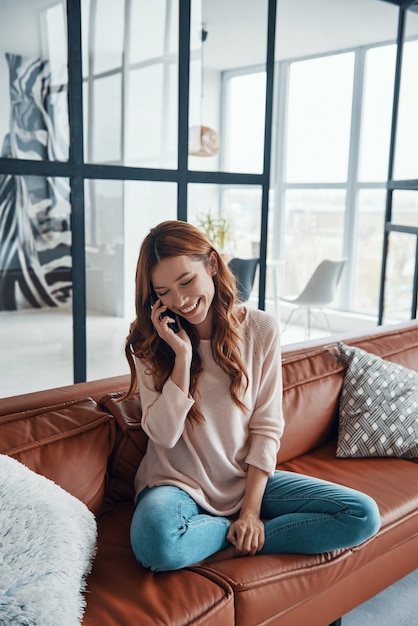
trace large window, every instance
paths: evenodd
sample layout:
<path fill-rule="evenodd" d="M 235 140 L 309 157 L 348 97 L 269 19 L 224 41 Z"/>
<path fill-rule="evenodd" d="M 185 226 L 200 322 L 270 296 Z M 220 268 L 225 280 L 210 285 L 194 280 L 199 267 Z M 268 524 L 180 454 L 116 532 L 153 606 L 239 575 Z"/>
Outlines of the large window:
<path fill-rule="evenodd" d="M 348 261 L 339 294 L 332 306 L 351 314 L 363 314 L 377 320 L 386 198 L 385 191 L 388 168 L 396 51 L 395 43 L 357 48 L 343 53 L 331 54 L 276 64 L 278 82 L 273 139 L 275 158 L 272 174 L 274 189 L 270 205 L 268 258 L 271 265 L 275 263 L 280 292 L 287 295 L 300 293 L 316 265 L 322 260 L 346 257 Z M 233 169 L 238 162 L 241 168 L 256 171 L 263 151 L 263 136 L 257 133 L 251 138 L 252 158 L 244 151 L 242 129 L 242 101 L 250 102 L 253 110 L 261 112 L 263 103 L 260 89 L 255 88 L 255 81 L 262 85 L 266 73 L 249 68 L 247 73 L 242 71 L 225 74 L 227 118 L 235 121 L 226 129 L 225 166 Z"/>
<path fill-rule="evenodd" d="M 351 118 L 351 106 L 353 95 L 354 52 L 350 52 L 291 63 L 289 68 L 287 121 L 286 130 L 287 143 L 283 154 L 284 168 L 282 204 L 282 225 L 283 231 L 281 256 L 284 260 L 284 276 L 281 287 L 282 293 L 296 295 L 302 290 L 316 265 L 325 258 L 334 259 L 344 256 L 344 234 L 346 199 L 346 184 L 348 172 Z M 341 183 L 340 187 L 328 188 L 331 183 Z M 315 182 L 315 189 L 308 186 Z"/>
<path fill-rule="evenodd" d="M 277 105 L 278 121 L 275 214 L 275 246 L 273 256 L 282 260 L 284 268 L 280 291 L 287 295 L 299 293 L 320 261 L 326 259 L 348 258 L 338 296 L 332 306 L 351 314 L 363 314 L 377 320 L 386 195 L 385 191 L 388 168 L 396 46 L 389 44 L 355 49 L 350 51 L 282 64 L 281 103 Z M 280 141 L 284 135 L 286 139 L 285 145 Z M 287 101 L 286 108 L 280 104 Z"/>

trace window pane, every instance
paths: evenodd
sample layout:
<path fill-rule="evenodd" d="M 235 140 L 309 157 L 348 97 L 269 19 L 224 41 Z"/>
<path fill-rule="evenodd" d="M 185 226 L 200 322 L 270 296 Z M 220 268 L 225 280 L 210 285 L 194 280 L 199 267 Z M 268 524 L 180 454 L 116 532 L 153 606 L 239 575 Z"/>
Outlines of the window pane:
<path fill-rule="evenodd" d="M 391 232 L 389 235 L 389 249 L 386 272 L 384 320 L 387 324 L 391 321 L 402 321 L 410 319 L 411 314 L 413 283 L 415 260 L 416 236 L 403 233 Z"/>
<path fill-rule="evenodd" d="M 114 3 L 110 0 L 99 0 L 98 10 L 89 12 L 89 1 L 83 0 L 83 44 L 91 47 L 87 30 L 96 33 L 96 41 L 94 69 L 96 74 L 89 73 L 88 55 L 84 55 L 84 124 L 86 161 L 120 163 L 131 166 L 163 168 L 175 168 L 177 164 L 178 87 L 178 0 L 149 2 L 139 0 L 126 4 L 132 8 L 127 20 L 130 30 L 130 45 L 122 68 L 123 32 L 123 3 Z M 116 19 L 114 35 L 110 36 L 108 31 L 113 25 L 112 18 Z M 106 75 L 97 76 L 97 72 L 107 70 Z"/>
<path fill-rule="evenodd" d="M 285 195 L 285 214 L 286 218 L 285 235 L 285 251 L 284 284 L 281 290 L 282 295 L 289 296 L 298 295 L 301 291 L 317 265 L 323 260 L 327 259 L 334 260 L 342 257 L 344 225 L 345 191 L 341 190 L 288 190 Z"/>
<path fill-rule="evenodd" d="M 366 52 L 364 91 L 359 160 L 359 180 L 364 181 L 383 181 L 387 180 L 393 96 L 393 89 L 396 53 L 396 45 L 373 48 Z"/>
<path fill-rule="evenodd" d="M 156 57 L 162 57 L 165 52 L 165 32 L 167 0 L 155 0 L 151 3 L 147 0 L 133 0 L 132 4 L 130 20 L 130 62 L 133 63 L 147 60 Z"/>
<path fill-rule="evenodd" d="M 126 116 L 125 139 L 126 146 L 124 161 L 127 165 L 161 168 L 175 168 L 177 164 L 178 88 L 178 21 L 179 5 L 178 0 L 160 0 L 151 3 L 146 0 L 134 0 L 130 20 L 130 41 L 129 70 L 126 93 Z"/>
<path fill-rule="evenodd" d="M 210 0 L 193 0 L 192 5 L 189 122 L 189 168 L 193 170 L 218 171 L 233 171 L 261 173 L 263 162 L 260 158 L 264 143 L 265 81 L 264 74 L 267 50 L 267 16 L 268 4 L 266 0 L 244 3 L 239 0 L 232 0 L 222 5 L 222 19 L 219 19 L 219 7 Z M 237 75 L 224 91 L 232 71 Z M 245 71 L 248 76 L 237 77 Z"/>
<path fill-rule="evenodd" d="M 217 185 L 190 184 L 188 190 L 188 202 L 191 209 L 188 220 L 203 229 L 227 262 L 233 257 L 248 258 L 259 256 L 259 236 L 261 220 L 261 187 L 231 187 Z M 254 306 L 258 306 L 258 272 L 257 274 L 249 304 Z"/>
<path fill-rule="evenodd" d="M 405 226 L 418 226 L 418 191 L 414 190 L 413 191 L 405 190 L 394 190 L 392 197 L 392 222 L 395 224 L 399 224 Z"/>
<path fill-rule="evenodd" d="M 96 0 L 96 6 L 94 14 L 93 43 L 93 70 L 95 74 L 121 67 L 122 63 L 124 35 L 124 11 L 125 3 L 112 0 Z"/>
<path fill-rule="evenodd" d="M 128 373 L 128 366 L 123 351 L 124 341 L 135 314 L 134 292 L 135 288 L 135 273 L 140 244 L 151 228 L 163 220 L 176 219 L 176 184 L 132 181 L 93 180 L 86 182 L 86 263 L 87 317 L 87 374 L 89 380 L 103 377 Z"/>
<path fill-rule="evenodd" d="M 125 132 L 126 142 L 126 150 L 125 164 L 134 166 L 162 168 L 175 168 L 177 164 L 177 75 L 178 69 L 176 63 L 165 64 L 157 62 L 150 66 L 133 69 L 130 73 L 129 89 L 127 103 L 126 128 Z"/>
<path fill-rule="evenodd" d="M 69 181 L 65 179 L 1 175 L 0 180 L 0 206 L 2 242 L 0 249 L 0 338 L 2 349 L 0 353 L 0 396 L 7 396 L 72 383 L 72 320 L 71 233 L 70 229 L 71 215 L 69 200 Z"/>
<path fill-rule="evenodd" d="M 68 83 L 67 68 L 66 25 L 66 2 L 57 2 L 54 6 L 45 8 L 45 3 L 34 0 L 30 3 L 0 3 L 0 156 L 7 158 L 68 161 L 69 144 L 67 91 Z"/>
<path fill-rule="evenodd" d="M 244 257 L 259 256 L 259 237 L 261 209 L 261 188 L 233 188 L 216 185 L 190 184 L 188 192 L 188 201 L 190 209 L 189 220 L 205 230 L 204 225 L 210 218 L 220 224 L 222 220 L 226 220 L 227 231 L 224 237 L 219 236 L 212 239 L 215 247 L 227 257 L 237 256 Z M 211 232 L 216 232 L 216 228 Z"/>
<path fill-rule="evenodd" d="M 163 111 L 163 84 L 164 78 L 163 65 L 159 63 L 150 67 L 133 70 L 130 74 L 130 88 L 128 104 L 127 121 L 128 131 L 126 137 L 127 164 L 148 166 L 152 164 L 157 168 L 162 150 L 163 129 L 162 125 Z"/>
<path fill-rule="evenodd" d="M 290 67 L 290 84 L 288 112 L 286 171 L 286 181 L 291 182 L 342 182 L 347 180 L 352 100 L 354 60 L 354 53 L 345 53 L 304 61 L 292 63 Z"/>
<path fill-rule="evenodd" d="M 376 316 L 378 309 L 381 269 L 381 262 L 383 243 L 384 221 L 386 194 L 385 190 L 361 190 L 358 197 L 358 215 L 356 229 L 354 259 L 354 279 L 353 310 L 360 311 L 365 314 Z"/>
<path fill-rule="evenodd" d="M 230 187 L 224 186 L 222 193 L 222 205 L 224 209 L 224 213 L 231 225 L 233 234 L 230 238 L 229 254 L 242 258 L 252 258 L 260 256 L 260 238 L 262 191 L 261 187 Z M 271 259 L 269 246 L 267 252 L 265 304 L 265 310 L 278 315 L 278 297 L 280 281 L 280 273 L 282 264 Z M 259 272 L 257 271 L 249 305 L 258 306 Z M 269 231 L 267 242 L 271 243 L 271 232 Z"/>
<path fill-rule="evenodd" d="M 228 81 L 227 96 L 228 107 L 227 116 L 227 125 L 228 132 L 225 155 L 226 171 L 249 173 L 263 173 L 264 143 L 265 105 L 266 72 L 260 72 L 233 77 Z M 247 124 L 250 119 L 252 124 Z"/>
<path fill-rule="evenodd" d="M 188 204 L 189 208 L 188 217 L 188 221 L 193 223 L 205 231 L 215 247 L 222 253 L 225 253 L 226 257 L 233 255 L 233 245 L 230 239 L 233 233 L 230 223 L 222 208 L 222 187 L 218 185 L 189 184 L 188 189 Z M 212 223 L 211 229 L 207 226 Z"/>
<path fill-rule="evenodd" d="M 121 73 L 98 79 L 93 82 L 93 101 L 92 106 L 93 110 L 92 141 L 92 160 L 96 162 L 119 162 L 121 158 L 121 131 L 122 109 Z"/>
<path fill-rule="evenodd" d="M 418 62 L 418 40 L 405 43 L 403 53 L 400 94 L 398 118 L 395 152 L 394 175 L 394 179 L 414 179 L 418 178 L 418 118 L 416 114 L 418 107 L 418 84 L 416 78 L 416 69 Z"/>

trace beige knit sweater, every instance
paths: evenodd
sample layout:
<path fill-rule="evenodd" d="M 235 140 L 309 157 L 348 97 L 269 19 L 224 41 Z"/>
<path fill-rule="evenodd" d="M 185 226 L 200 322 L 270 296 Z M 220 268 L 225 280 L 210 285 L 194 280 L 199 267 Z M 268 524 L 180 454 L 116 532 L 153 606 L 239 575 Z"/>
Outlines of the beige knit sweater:
<path fill-rule="evenodd" d="M 137 494 L 146 486 L 173 485 L 183 489 L 201 506 L 210 513 L 229 516 L 240 510 L 244 494 L 248 463 L 272 474 L 275 468 L 276 457 L 283 428 L 281 358 L 278 326 L 275 318 L 261 310 L 246 310 L 243 326 L 242 356 L 249 376 L 249 385 L 243 401 L 250 411 L 244 412 L 234 404 L 229 391 L 230 379 L 213 360 L 210 341 L 201 341 L 199 349 L 202 359 L 204 371 L 199 380 L 199 407 L 205 418 L 204 424 L 193 423 L 186 418 L 194 400 L 183 393 L 169 377 L 160 393 L 155 391 L 152 378 L 147 373 L 145 364 L 137 359 L 137 368 L 142 410 L 142 427 L 149 437 L 147 452 L 137 471 L 134 487 Z"/>

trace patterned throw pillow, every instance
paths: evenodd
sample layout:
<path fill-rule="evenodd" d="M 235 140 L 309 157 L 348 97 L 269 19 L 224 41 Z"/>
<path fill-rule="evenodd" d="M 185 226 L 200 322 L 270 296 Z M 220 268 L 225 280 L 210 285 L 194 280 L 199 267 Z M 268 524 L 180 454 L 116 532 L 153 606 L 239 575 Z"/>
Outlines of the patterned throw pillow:
<path fill-rule="evenodd" d="M 397 364 L 392 363 L 365 351 L 339 343 L 340 358 L 347 366 L 340 397 L 337 457 L 393 457 L 414 458 L 418 457 L 418 373 Z"/>

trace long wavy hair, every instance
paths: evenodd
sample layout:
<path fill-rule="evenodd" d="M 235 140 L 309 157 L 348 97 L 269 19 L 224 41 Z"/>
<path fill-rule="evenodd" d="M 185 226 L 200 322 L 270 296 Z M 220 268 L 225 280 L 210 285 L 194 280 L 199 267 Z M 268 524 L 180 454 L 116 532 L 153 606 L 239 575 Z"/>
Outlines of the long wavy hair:
<path fill-rule="evenodd" d="M 230 378 L 230 393 L 236 405 L 245 409 L 242 397 L 248 385 L 248 375 L 240 353 L 240 321 L 237 316 L 236 300 L 237 296 L 236 279 L 221 256 L 201 230 L 189 223 L 174 220 L 161 223 L 150 231 L 141 245 L 136 271 L 136 293 L 135 297 L 136 319 L 132 322 L 125 344 L 125 352 L 131 372 L 130 387 L 125 397 L 134 393 L 137 387 L 137 377 L 135 365 L 135 357 L 144 361 L 153 378 L 155 389 L 160 392 L 173 369 L 175 354 L 165 341 L 159 337 L 150 319 L 150 305 L 153 288 L 151 277 L 152 270 L 163 259 L 176 256 L 187 255 L 201 261 L 208 267 L 212 265 L 216 254 L 217 270 L 213 277 L 215 289 L 214 298 L 212 302 L 214 325 L 211 342 L 213 356 L 215 361 Z M 198 422 L 203 422 L 204 418 L 198 407 L 198 381 L 202 371 L 202 363 L 198 352 L 199 336 L 196 328 L 181 317 L 181 323 L 191 340 L 193 351 L 191 367 L 190 394 L 196 400 L 187 417 Z"/>

